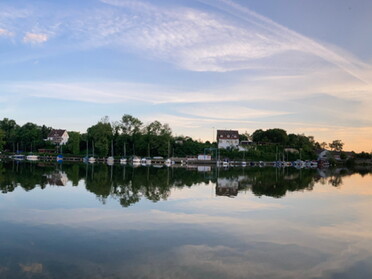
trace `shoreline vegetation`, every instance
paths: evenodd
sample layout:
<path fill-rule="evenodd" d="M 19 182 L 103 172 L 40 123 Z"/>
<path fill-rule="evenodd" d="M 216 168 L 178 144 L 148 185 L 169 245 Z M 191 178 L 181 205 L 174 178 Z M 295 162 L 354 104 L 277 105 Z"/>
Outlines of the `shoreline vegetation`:
<path fill-rule="evenodd" d="M 63 153 L 64 157 L 80 157 L 91 156 L 120 158 L 133 156 L 148 157 L 160 156 L 166 158 L 196 156 L 200 154 L 209 154 L 217 157 L 217 142 L 195 140 L 187 136 L 174 136 L 168 124 L 163 124 L 156 120 L 146 125 L 138 118 L 126 114 L 118 121 L 110 121 L 107 115 L 86 130 L 86 134 L 74 131 L 68 131 L 69 137 L 67 144 L 60 146 L 54 144 L 46 139 L 53 128 L 28 122 L 21 127 L 13 120 L 6 118 L 0 121 L 0 151 L 4 154 L 35 154 L 42 155 L 48 153 L 57 155 Z M 313 137 L 302 134 L 289 134 L 283 129 L 276 128 L 266 130 L 259 129 L 251 134 L 246 132 L 239 135 L 239 141 L 247 143 L 236 149 L 232 148 L 224 149 L 218 149 L 218 156 L 222 159 L 254 161 L 277 161 L 314 160 L 318 159 L 319 152 L 328 148 L 329 153 L 327 159 L 332 164 L 352 164 L 371 165 L 372 153 L 343 152 L 343 142 L 337 139 L 330 143 L 318 142 Z"/>
<path fill-rule="evenodd" d="M 171 194 L 172 189 L 190 187 L 203 183 L 207 185 L 211 183 L 215 184 L 215 193 L 219 196 L 236 196 L 248 190 L 258 197 L 264 196 L 279 198 L 286 196 L 289 192 L 302 191 L 312 191 L 315 183 L 327 184 L 336 187 L 342 186 L 344 178 L 356 174 L 363 176 L 372 174 L 372 170 L 368 168 L 333 168 L 321 170 L 309 169 L 297 170 L 293 168 L 282 169 L 260 168 L 231 168 L 219 170 L 215 168 L 206 169 L 192 168 L 159 168 L 143 167 L 135 168 L 124 166 L 109 166 L 105 164 L 94 165 L 84 164 L 72 164 L 68 163 L 61 165 L 56 162 L 37 164 L 31 162 L 19 164 L 9 161 L 0 163 L 0 172 L 4 174 L 0 184 L 0 189 L 3 194 L 12 192 L 19 188 L 29 191 L 36 189 L 45 189 L 51 186 L 66 186 L 69 180 L 74 187 L 83 182 L 87 190 L 96 195 L 103 204 L 110 197 L 114 197 L 124 208 L 136 203 L 143 197 L 154 202 L 167 199 Z"/>

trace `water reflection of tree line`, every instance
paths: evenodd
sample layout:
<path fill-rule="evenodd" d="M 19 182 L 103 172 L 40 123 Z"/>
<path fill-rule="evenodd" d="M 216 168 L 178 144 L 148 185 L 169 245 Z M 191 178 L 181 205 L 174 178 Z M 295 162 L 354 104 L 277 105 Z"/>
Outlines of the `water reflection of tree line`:
<path fill-rule="evenodd" d="M 66 176 L 73 186 L 77 186 L 83 180 L 87 190 L 95 194 L 100 201 L 105 202 L 108 197 L 118 200 L 122 206 L 127 207 L 139 201 L 142 197 L 155 202 L 168 198 L 173 188 L 191 187 L 196 184 L 212 182 L 216 184 L 216 195 L 236 196 L 239 191 L 249 191 L 258 196 L 269 196 L 279 198 L 285 196 L 287 192 L 307 190 L 312 190 L 315 182 L 326 183 L 336 186 L 342 185 L 342 177 L 355 173 L 356 171 L 343 169 L 334 171 L 321 172 L 309 169 L 298 170 L 290 168 L 285 169 L 263 168 L 234 168 L 226 170 L 218 170 L 212 168 L 212 172 L 206 173 L 184 168 L 159 168 L 147 167 L 135 168 L 119 166 L 71 164 L 37 163 L 29 163 L 25 162 L 19 163 L 13 161 L 0 163 L 0 188 L 2 193 L 13 192 L 17 187 L 21 187 L 27 191 L 37 188 L 43 189 L 49 185 L 58 185 L 55 181 L 60 177 Z M 358 171 L 363 175 L 372 172 L 364 169 Z"/>

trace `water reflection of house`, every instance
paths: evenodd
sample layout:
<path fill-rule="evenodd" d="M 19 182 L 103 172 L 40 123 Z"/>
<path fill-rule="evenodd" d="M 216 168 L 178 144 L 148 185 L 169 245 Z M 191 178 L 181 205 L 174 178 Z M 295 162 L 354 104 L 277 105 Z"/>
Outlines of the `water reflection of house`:
<path fill-rule="evenodd" d="M 66 185 L 68 181 L 68 177 L 67 177 L 66 173 L 59 171 L 61 172 L 56 172 L 51 174 L 47 174 L 46 176 L 48 184 L 58 186 L 64 186 Z"/>
<path fill-rule="evenodd" d="M 230 197 L 237 196 L 238 192 L 239 185 L 239 181 L 238 179 L 228 178 L 219 178 L 217 179 L 216 190 L 216 195 L 219 196 L 226 196 Z"/>

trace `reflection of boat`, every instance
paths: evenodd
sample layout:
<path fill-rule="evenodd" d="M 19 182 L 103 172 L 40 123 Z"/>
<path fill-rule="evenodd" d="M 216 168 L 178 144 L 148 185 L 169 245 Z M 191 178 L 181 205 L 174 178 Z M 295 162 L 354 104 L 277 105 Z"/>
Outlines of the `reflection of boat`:
<path fill-rule="evenodd" d="M 123 156 L 120 160 L 120 164 L 127 164 L 126 151 L 126 143 L 124 143 L 123 146 Z"/>
<path fill-rule="evenodd" d="M 109 165 L 113 165 L 114 163 L 114 158 L 113 145 L 113 141 L 111 141 L 111 156 L 106 159 L 107 164 Z"/>
<path fill-rule="evenodd" d="M 137 166 L 141 164 L 141 158 L 136 156 L 134 156 L 131 158 L 131 162 L 132 164 Z"/>
<path fill-rule="evenodd" d="M 305 167 L 305 162 L 301 160 L 295 160 L 297 161 L 293 162 L 293 166 L 297 168 L 301 168 Z"/>
<path fill-rule="evenodd" d="M 114 158 L 115 157 L 111 156 L 107 158 L 106 161 L 108 165 L 113 165 L 114 163 Z"/>
<path fill-rule="evenodd" d="M 11 156 L 12 159 L 17 160 L 24 160 L 25 159 L 25 155 L 18 155 L 20 154 Z"/>
<path fill-rule="evenodd" d="M 164 163 L 166 166 L 170 166 L 174 164 L 174 160 L 173 162 L 172 160 L 168 158 L 169 159 L 166 159 Z"/>
<path fill-rule="evenodd" d="M 93 157 L 89 157 L 88 160 L 89 163 L 95 163 L 96 161 L 97 160 Z"/>
<path fill-rule="evenodd" d="M 151 158 L 149 157 L 145 157 L 141 159 L 141 164 L 146 166 L 147 165 L 151 165 Z"/>
<path fill-rule="evenodd" d="M 28 155 L 26 158 L 27 160 L 32 161 L 37 161 L 38 160 L 38 156 L 36 155 Z"/>
<path fill-rule="evenodd" d="M 204 166 L 197 166 L 197 171 L 200 172 L 210 172 L 211 170 L 211 166 L 206 166 L 202 165 Z"/>

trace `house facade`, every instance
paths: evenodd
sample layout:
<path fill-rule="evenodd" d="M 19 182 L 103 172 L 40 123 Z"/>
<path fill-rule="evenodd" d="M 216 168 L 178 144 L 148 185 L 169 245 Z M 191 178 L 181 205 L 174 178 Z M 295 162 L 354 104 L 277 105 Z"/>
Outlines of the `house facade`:
<path fill-rule="evenodd" d="M 69 136 L 66 130 L 58 129 L 53 129 L 49 134 L 47 138 L 47 140 L 51 141 L 52 142 L 57 145 L 63 145 L 67 143 L 69 138 Z"/>
<path fill-rule="evenodd" d="M 224 149 L 233 148 L 239 148 L 239 132 L 236 130 L 217 130 L 217 138 L 218 148 Z"/>

